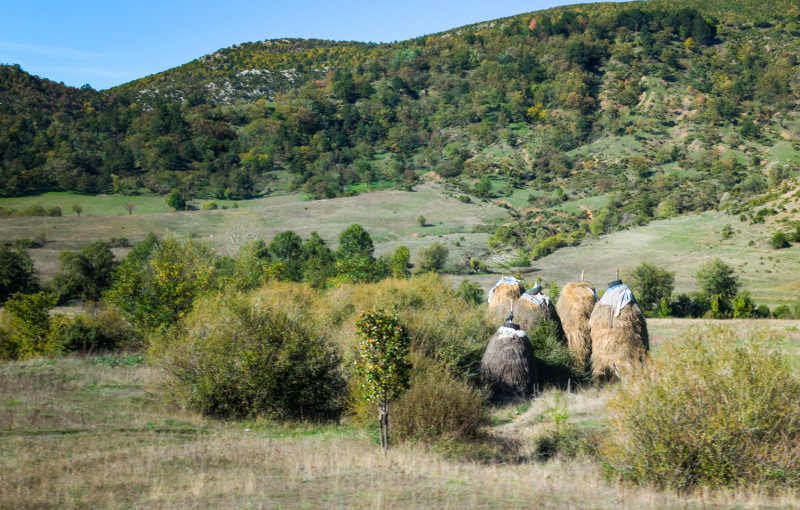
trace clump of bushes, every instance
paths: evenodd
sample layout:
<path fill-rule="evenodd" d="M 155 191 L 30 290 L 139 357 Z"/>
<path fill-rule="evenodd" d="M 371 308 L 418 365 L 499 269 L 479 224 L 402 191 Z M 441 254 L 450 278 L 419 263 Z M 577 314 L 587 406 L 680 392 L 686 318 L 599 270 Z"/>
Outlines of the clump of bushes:
<path fill-rule="evenodd" d="M 0 359 L 25 359 L 38 356 L 58 354 L 61 350 L 59 344 L 50 333 L 51 320 L 48 311 L 55 306 L 57 299 L 54 294 L 39 292 L 34 294 L 15 293 L 6 300 L 4 312 L 0 324 Z"/>
<path fill-rule="evenodd" d="M 91 311 L 71 317 L 62 314 L 50 315 L 50 310 L 56 305 L 57 295 L 40 292 L 33 294 L 16 293 L 8 299 L 0 324 L 0 360 L 26 359 L 38 356 L 48 356 L 71 352 L 79 352 L 86 353 L 134 347 L 138 346 L 138 338 L 133 328 L 114 311 L 106 310 Z"/>
<path fill-rule="evenodd" d="M 462 378 L 457 378 L 435 362 L 418 355 L 414 360 L 410 380 L 410 388 L 393 404 L 392 421 L 391 426 L 395 436 L 401 440 L 419 440 L 429 442 L 440 440 L 463 440 L 477 437 L 486 422 L 486 408 L 487 396 L 480 390 Z"/>
<path fill-rule="evenodd" d="M 92 313 L 80 314 L 70 318 L 64 315 L 56 315 L 52 320 L 50 334 L 63 351 L 70 352 L 90 353 L 136 347 L 138 343 L 138 337 L 132 326 L 128 323 L 116 312 L 112 310 L 99 310 Z"/>
<path fill-rule="evenodd" d="M 234 294 L 217 295 L 202 300 L 183 322 L 150 348 L 159 353 L 154 360 L 162 375 L 156 391 L 170 402 L 214 417 L 235 418 L 258 416 L 280 419 L 318 419 L 336 417 L 343 407 L 344 383 L 340 371 L 341 363 L 339 354 L 328 345 L 322 336 L 313 335 L 301 324 L 291 319 L 276 307 L 265 306 L 256 299 Z"/>
<path fill-rule="evenodd" d="M 606 443 L 601 447 L 601 454 L 610 474 L 633 482 L 685 490 L 701 487 L 732 487 L 752 485 L 770 488 L 797 486 L 800 481 L 800 458 L 796 455 L 800 434 L 800 381 L 784 357 L 770 348 L 765 341 L 756 339 L 738 345 L 732 330 L 719 328 L 696 332 L 683 341 L 665 345 L 650 365 L 650 369 L 644 378 L 621 386 L 609 404 L 610 421 Z"/>

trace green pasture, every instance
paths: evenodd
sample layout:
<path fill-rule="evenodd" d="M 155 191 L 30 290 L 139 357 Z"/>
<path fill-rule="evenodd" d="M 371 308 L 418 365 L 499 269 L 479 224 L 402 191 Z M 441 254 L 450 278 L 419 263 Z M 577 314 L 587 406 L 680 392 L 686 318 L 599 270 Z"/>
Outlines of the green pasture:
<path fill-rule="evenodd" d="M 332 247 L 336 246 L 340 232 L 355 222 L 362 225 L 372 236 L 378 253 L 398 244 L 427 245 L 445 235 L 470 232 L 477 226 L 507 219 L 507 210 L 487 202 L 463 203 L 445 193 L 441 185 L 432 183 L 415 187 L 413 192 L 390 190 L 328 200 L 307 201 L 304 195 L 280 195 L 239 202 L 240 209 L 208 211 L 161 212 L 140 214 L 138 206 L 130 216 L 119 206 L 123 214 L 99 215 L 110 207 L 106 198 L 141 199 L 150 197 L 83 197 L 87 203 L 81 216 L 0 218 L 0 241 L 11 242 L 19 239 L 40 237 L 48 241 L 43 248 L 31 250 L 31 255 L 43 279 L 48 280 L 58 269 L 58 252 L 66 249 L 75 250 L 92 241 L 125 237 L 132 243 L 140 241 L 151 231 L 159 235 L 170 233 L 207 239 L 224 251 L 234 239 L 257 238 L 269 240 L 283 230 L 293 230 L 306 239 L 316 230 Z M 93 206 L 99 214 L 87 214 L 89 206 L 95 199 L 101 203 Z M 426 225 L 421 227 L 417 219 L 421 215 L 426 217 Z M 65 201 L 71 205 L 75 194 Z M 486 247 L 486 238 L 480 243 Z"/>

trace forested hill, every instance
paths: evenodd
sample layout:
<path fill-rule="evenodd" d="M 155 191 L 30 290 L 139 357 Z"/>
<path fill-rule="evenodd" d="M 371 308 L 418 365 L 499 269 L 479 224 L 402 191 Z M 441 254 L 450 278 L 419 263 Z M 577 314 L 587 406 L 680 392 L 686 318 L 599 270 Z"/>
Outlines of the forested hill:
<path fill-rule="evenodd" d="M 403 42 L 384 44 L 285 39 L 235 45 L 171 70 L 104 91 L 71 88 L 27 74 L 17 66 L 0 66 L 0 193 L 8 196 L 58 189 L 86 192 L 165 193 L 176 187 L 188 195 L 243 198 L 280 186 L 328 198 L 375 186 L 409 185 L 432 170 L 475 196 L 508 195 L 527 189 L 535 206 L 570 198 L 606 197 L 633 222 L 646 219 L 664 207 L 672 214 L 720 206 L 720 202 L 747 199 L 795 170 L 775 163 L 791 163 L 800 149 L 800 122 L 795 113 L 799 97 L 797 56 L 800 46 L 799 2 L 653 0 L 645 2 L 574 5 L 471 25 Z M 487 183 L 486 175 L 504 182 Z"/>

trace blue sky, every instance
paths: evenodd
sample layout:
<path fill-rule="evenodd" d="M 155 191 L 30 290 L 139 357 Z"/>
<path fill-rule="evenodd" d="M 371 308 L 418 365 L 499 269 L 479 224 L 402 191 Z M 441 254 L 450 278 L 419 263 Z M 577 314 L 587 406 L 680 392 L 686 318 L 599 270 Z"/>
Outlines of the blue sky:
<path fill-rule="evenodd" d="M 566 0 L 502 1 L 405 0 L 401 2 L 292 0 L 275 1 L 233 0 L 222 2 L 199 0 L 191 2 L 163 0 L 118 0 L 114 2 L 91 0 L 3 0 L 0 9 L 4 27 L 0 33 L 0 63 L 19 64 L 26 72 L 74 86 L 80 86 L 87 83 L 97 89 L 104 89 L 177 66 L 219 49 L 240 43 L 284 37 L 291 37 L 384 42 L 403 40 L 468 24 L 576 2 Z"/>

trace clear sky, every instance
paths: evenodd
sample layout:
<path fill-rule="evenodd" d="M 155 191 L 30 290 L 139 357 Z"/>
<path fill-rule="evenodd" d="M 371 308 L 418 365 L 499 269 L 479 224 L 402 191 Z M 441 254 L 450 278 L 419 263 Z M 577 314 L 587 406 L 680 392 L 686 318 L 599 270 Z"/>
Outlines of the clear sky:
<path fill-rule="evenodd" d="M 97 89 L 104 89 L 175 67 L 214 51 L 240 43 L 287 37 L 384 42 L 404 40 L 469 24 L 576 2 L 568 0 L 481 0 L 406 0 L 393 2 L 356 0 L 345 2 L 313 0 L 230 0 L 226 1 L 122 0 L 111 1 L 85 0 L 1 0 L 0 15 L 4 21 L 0 36 L 0 63 L 18 64 L 29 73 L 74 86 L 89 84 Z"/>

